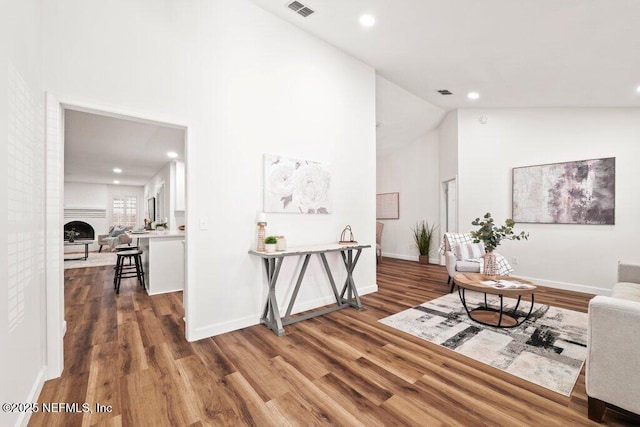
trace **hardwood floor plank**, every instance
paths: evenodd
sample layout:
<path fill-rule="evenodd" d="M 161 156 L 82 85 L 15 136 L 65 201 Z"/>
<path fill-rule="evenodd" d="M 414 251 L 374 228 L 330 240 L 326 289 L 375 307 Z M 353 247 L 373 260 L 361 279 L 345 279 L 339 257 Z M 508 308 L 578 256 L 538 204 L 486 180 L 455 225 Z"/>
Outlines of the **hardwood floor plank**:
<path fill-rule="evenodd" d="M 112 287 L 113 267 L 65 270 L 65 368 L 61 377 L 45 383 L 38 402 L 98 403 L 112 406 L 111 414 L 33 413 L 30 426 L 246 426 L 301 426 L 327 424 L 381 426 L 409 425 L 452 426 L 462 425 L 521 426 L 597 425 L 587 419 L 587 399 L 583 369 L 569 398 L 380 323 L 379 319 L 449 293 L 446 270 L 440 266 L 384 258 L 377 268 L 378 292 L 361 297 L 365 310 L 346 309 L 287 326 L 285 336 L 279 337 L 261 324 L 192 343 L 185 341 L 182 300 L 182 292 L 151 296 L 133 279 L 124 281 L 118 297 Z M 539 286 L 535 302 L 586 312 L 591 295 Z M 607 409 L 601 425 L 616 426 L 640 425 L 640 417 Z"/>
<path fill-rule="evenodd" d="M 212 337 L 191 343 L 195 355 L 199 357 L 203 363 L 206 369 L 208 369 L 216 379 L 220 379 L 237 372 L 237 369 L 214 340 Z"/>
<path fill-rule="evenodd" d="M 331 396 L 353 415 L 359 418 L 361 422 L 368 426 L 389 426 L 402 425 L 402 420 L 383 410 L 364 395 L 336 376 L 329 372 L 328 374 L 314 381 L 313 383 L 327 394 Z"/>
<path fill-rule="evenodd" d="M 147 360 L 139 329 L 138 324 L 134 322 L 127 322 L 118 326 L 118 340 L 120 348 L 120 364 L 121 376 L 127 375 L 133 372 L 139 371 L 147 369 Z"/>
<path fill-rule="evenodd" d="M 105 344 L 95 345 L 92 350 L 91 359 L 91 367 L 87 384 L 87 392 L 84 401 L 91 404 L 92 408 L 92 412 L 83 414 L 83 425 L 92 425 L 106 422 L 115 417 L 120 416 L 121 412 L 119 383 L 120 371 L 117 364 L 112 362 L 119 359 L 120 347 L 117 342 L 111 342 Z M 105 406 L 110 406 L 111 412 L 100 412 L 96 411 L 95 403 Z"/>

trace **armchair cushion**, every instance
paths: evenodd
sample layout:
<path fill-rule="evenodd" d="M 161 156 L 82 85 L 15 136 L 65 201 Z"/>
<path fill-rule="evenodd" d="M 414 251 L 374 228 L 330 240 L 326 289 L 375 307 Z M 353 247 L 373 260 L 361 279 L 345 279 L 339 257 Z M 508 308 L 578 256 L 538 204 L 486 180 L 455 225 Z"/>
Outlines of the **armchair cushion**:
<path fill-rule="evenodd" d="M 468 260 L 482 258 L 485 254 L 485 250 L 484 245 L 481 241 L 480 243 L 457 243 L 455 252 L 457 260 Z"/>
<path fill-rule="evenodd" d="M 460 260 L 462 261 L 457 261 L 455 267 L 455 271 L 459 273 L 462 272 L 468 272 L 479 273 L 481 269 L 481 264 L 480 262 L 470 261 L 464 261 Z"/>
<path fill-rule="evenodd" d="M 620 282 L 615 285 L 612 293 L 612 297 L 636 302 L 640 302 L 640 284 L 636 283 L 624 282 Z"/>
<path fill-rule="evenodd" d="M 126 228 L 125 227 L 121 227 L 117 226 L 113 228 L 113 229 L 110 233 L 110 237 L 117 237 L 122 234 L 126 232 Z"/>

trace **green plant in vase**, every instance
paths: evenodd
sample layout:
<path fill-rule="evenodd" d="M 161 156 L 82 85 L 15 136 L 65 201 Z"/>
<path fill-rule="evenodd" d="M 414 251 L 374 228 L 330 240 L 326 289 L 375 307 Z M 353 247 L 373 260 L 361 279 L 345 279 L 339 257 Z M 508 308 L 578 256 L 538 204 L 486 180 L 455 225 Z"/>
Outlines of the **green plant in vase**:
<path fill-rule="evenodd" d="M 80 235 L 75 229 L 76 228 L 73 228 L 64 232 L 69 242 L 74 242 L 76 237 Z"/>
<path fill-rule="evenodd" d="M 419 252 L 419 263 L 424 264 L 429 264 L 429 258 L 430 248 L 433 236 L 437 227 L 436 225 L 429 226 L 427 221 L 424 220 L 420 222 L 417 222 L 415 227 L 412 229 L 413 233 L 414 241 Z"/>
<path fill-rule="evenodd" d="M 484 274 L 488 276 L 496 276 L 496 263 L 494 251 L 500 245 L 503 240 L 527 240 L 530 234 L 523 231 L 518 234 L 515 233 L 513 229 L 516 224 L 510 217 L 506 219 L 504 225 L 496 225 L 491 213 L 487 212 L 482 219 L 476 218 L 471 224 L 481 228 L 471 232 L 475 244 L 481 242 L 484 244 L 486 252 L 484 266 Z"/>

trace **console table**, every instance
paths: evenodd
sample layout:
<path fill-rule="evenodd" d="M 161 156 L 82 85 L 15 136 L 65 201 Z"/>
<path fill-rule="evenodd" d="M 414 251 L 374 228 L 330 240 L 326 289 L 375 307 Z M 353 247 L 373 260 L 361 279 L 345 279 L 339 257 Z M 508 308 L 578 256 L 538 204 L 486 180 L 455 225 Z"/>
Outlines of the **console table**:
<path fill-rule="evenodd" d="M 370 245 L 350 245 L 329 244 L 299 247 L 294 247 L 284 251 L 269 253 L 250 250 L 249 254 L 263 258 L 268 284 L 268 295 L 260 321 L 280 336 L 285 335 L 284 326 L 341 309 L 348 307 L 353 307 L 359 310 L 363 309 L 353 278 L 353 272 L 363 249 L 371 247 Z M 306 271 L 310 258 L 315 254 L 320 258 L 336 300 L 337 305 L 293 317 L 291 313 Z M 305 257 L 285 315 L 281 318 L 276 297 L 275 290 L 280 270 L 284 259 L 290 256 L 296 256 Z M 341 256 L 347 272 L 347 277 L 340 293 L 339 294 L 326 257 L 328 252 L 339 252 Z"/>

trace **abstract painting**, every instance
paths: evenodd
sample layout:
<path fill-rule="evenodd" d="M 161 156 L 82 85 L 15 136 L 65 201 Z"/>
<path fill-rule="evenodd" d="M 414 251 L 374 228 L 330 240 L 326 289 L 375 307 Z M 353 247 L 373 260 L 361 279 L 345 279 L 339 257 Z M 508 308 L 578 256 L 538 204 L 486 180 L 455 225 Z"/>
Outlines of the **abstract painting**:
<path fill-rule="evenodd" d="M 276 155 L 264 154 L 264 212 L 319 214 L 331 214 L 330 179 L 330 173 L 321 163 L 310 161 L 288 158 Z"/>
<path fill-rule="evenodd" d="M 513 168 L 512 216 L 516 223 L 586 224 L 614 225 L 615 221 L 615 158 L 598 159 Z"/>

